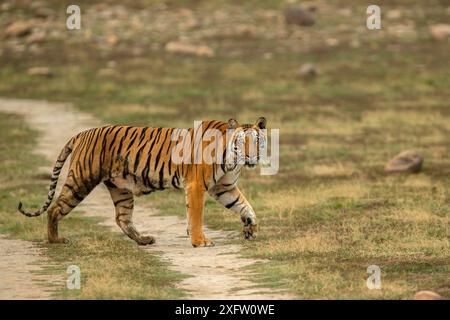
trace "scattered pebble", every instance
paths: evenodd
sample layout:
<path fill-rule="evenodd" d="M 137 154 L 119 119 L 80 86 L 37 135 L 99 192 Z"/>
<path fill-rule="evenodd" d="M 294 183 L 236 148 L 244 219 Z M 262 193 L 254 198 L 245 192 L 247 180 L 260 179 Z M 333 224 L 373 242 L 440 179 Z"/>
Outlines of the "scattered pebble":
<path fill-rule="evenodd" d="M 27 70 L 28 75 L 33 76 L 49 77 L 53 77 L 54 75 L 54 73 L 47 67 L 34 67 Z"/>
<path fill-rule="evenodd" d="M 26 42 L 29 44 L 41 43 L 45 41 L 46 37 L 46 33 L 43 31 L 37 31 L 39 32 L 34 32 L 30 35 L 27 37 Z"/>
<path fill-rule="evenodd" d="M 27 35 L 31 33 L 32 31 L 32 24 L 26 21 L 19 20 L 10 24 L 6 29 L 5 32 L 5 36 L 8 37 L 22 37 Z"/>
<path fill-rule="evenodd" d="M 445 300 L 442 296 L 432 291 L 423 290 L 425 291 L 420 291 L 415 294 L 414 296 L 414 300 Z"/>
<path fill-rule="evenodd" d="M 209 47 L 205 45 L 200 45 L 198 46 L 181 42 L 177 41 L 173 41 L 168 43 L 167 43 L 165 47 L 166 52 L 172 53 L 185 54 L 193 55 L 201 57 L 213 57 L 214 55 L 214 51 Z"/>
<path fill-rule="evenodd" d="M 412 150 L 408 150 L 402 152 L 397 155 L 386 164 L 384 171 L 389 174 L 394 173 L 415 173 L 420 171 L 423 163 L 423 157 L 419 155 L 416 151 Z"/>
<path fill-rule="evenodd" d="M 115 46 L 119 42 L 119 38 L 115 35 L 111 34 L 106 37 L 106 42 L 111 46 Z"/>
<path fill-rule="evenodd" d="M 46 19 L 53 16 L 54 15 L 54 11 L 53 10 L 46 7 L 37 7 L 39 8 L 35 9 L 34 14 L 35 17 L 43 19 Z"/>
<path fill-rule="evenodd" d="M 300 26 L 310 26 L 314 25 L 315 21 L 315 19 L 313 13 L 315 11 L 315 7 L 303 8 L 305 7 L 298 5 L 294 5 L 296 6 L 290 6 L 285 9 L 283 13 L 287 24 L 294 24 Z"/>
<path fill-rule="evenodd" d="M 450 25 L 448 24 L 435 24 L 437 25 L 433 25 L 429 26 L 429 30 L 431 34 L 435 39 L 440 40 L 445 40 L 450 38 Z"/>
<path fill-rule="evenodd" d="M 314 77 L 317 76 L 318 72 L 318 71 L 315 65 L 311 63 L 305 63 L 300 67 L 299 74 L 302 78 L 309 78 L 309 79 Z"/>

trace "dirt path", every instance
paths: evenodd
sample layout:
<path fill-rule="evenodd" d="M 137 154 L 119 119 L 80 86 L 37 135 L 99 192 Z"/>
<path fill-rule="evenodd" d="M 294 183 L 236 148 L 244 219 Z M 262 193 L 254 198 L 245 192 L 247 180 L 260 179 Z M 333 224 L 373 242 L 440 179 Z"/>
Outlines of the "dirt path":
<path fill-rule="evenodd" d="M 174 270 L 190 276 L 179 284 L 179 288 L 187 291 L 190 299 L 288 299 L 293 297 L 288 294 L 270 289 L 255 288 L 255 283 L 251 282 L 252 274 L 244 268 L 258 261 L 240 257 L 241 245 L 224 244 L 228 238 L 239 236 L 234 233 L 205 229 L 205 233 L 210 237 L 215 240 L 216 246 L 211 248 L 193 248 L 186 234 L 186 225 L 185 220 L 172 216 L 159 216 L 157 211 L 138 202 L 133 215 L 136 228 L 142 232 L 150 234 L 156 237 L 156 244 L 148 247 L 143 247 L 143 250 L 158 253 L 165 260 L 170 262 L 170 267 Z M 14 113 L 23 115 L 27 122 L 42 133 L 37 150 L 41 154 L 49 159 L 49 165 L 53 163 L 61 149 L 73 134 L 85 129 L 100 125 L 98 121 L 88 115 L 75 111 L 70 105 L 51 103 L 39 101 L 0 99 L 0 112 Z M 72 214 L 82 211 L 87 215 L 105 217 L 104 224 L 110 226 L 115 232 L 121 232 L 114 222 L 114 209 L 108 192 L 104 186 L 98 186 Z M 46 173 L 51 172 L 50 168 L 44 168 Z"/>
<path fill-rule="evenodd" d="M 44 250 L 38 247 L 29 241 L 5 239 L 0 236 L 0 300 L 25 299 L 50 299 L 52 291 L 49 285 L 64 285 L 64 281 L 53 276 L 37 273 L 42 270 L 42 265 L 47 263 Z M 40 285 L 39 282 L 45 283 L 47 285 Z"/>

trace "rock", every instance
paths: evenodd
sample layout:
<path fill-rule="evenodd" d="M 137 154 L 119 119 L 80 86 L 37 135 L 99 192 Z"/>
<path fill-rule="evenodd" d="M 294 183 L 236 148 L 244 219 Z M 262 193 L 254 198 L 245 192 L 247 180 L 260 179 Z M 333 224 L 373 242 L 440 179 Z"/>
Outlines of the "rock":
<path fill-rule="evenodd" d="M 307 8 L 297 5 L 293 6 L 290 6 L 285 9 L 283 13 L 287 24 L 293 24 L 301 26 L 311 26 L 315 23 L 315 19 L 313 13 L 315 11 L 315 7 Z"/>
<path fill-rule="evenodd" d="M 53 77 L 54 75 L 54 73 L 47 67 L 34 67 L 27 70 L 28 75 L 33 76 L 49 77 Z"/>
<path fill-rule="evenodd" d="M 32 31 L 32 26 L 29 22 L 25 21 L 19 20 L 15 22 L 14 22 L 7 27 L 5 31 L 5 36 L 8 37 L 22 37 L 27 35 L 31 33 Z"/>
<path fill-rule="evenodd" d="M 119 42 L 119 38 L 115 35 L 111 34 L 106 37 L 106 41 L 109 45 L 114 46 Z"/>
<path fill-rule="evenodd" d="M 415 173 L 420 171 L 422 166 L 423 161 L 423 157 L 420 156 L 416 151 L 412 150 L 408 150 L 402 152 L 389 161 L 386 165 L 384 169 L 385 173 L 391 174 L 392 173 Z"/>
<path fill-rule="evenodd" d="M 168 43 L 167 43 L 165 47 L 166 52 L 172 53 L 176 53 L 194 55 L 201 57 L 213 57 L 214 55 L 214 51 L 209 47 L 205 45 L 202 45 L 198 46 L 190 44 L 177 41 L 173 41 Z"/>
<path fill-rule="evenodd" d="M 316 67 L 314 64 L 310 63 L 305 63 L 307 64 L 304 64 L 300 67 L 299 74 L 302 78 L 312 78 L 316 76 L 317 76 L 318 72 Z"/>
<path fill-rule="evenodd" d="M 202 45 L 204 46 L 198 46 L 196 49 L 195 53 L 197 56 L 204 57 L 212 57 L 214 56 L 214 52 L 210 47 L 206 46 Z"/>
<path fill-rule="evenodd" d="M 450 25 L 448 24 L 435 24 L 437 25 L 433 25 L 429 26 L 429 30 L 431 34 L 435 39 L 440 40 L 445 40 L 450 38 Z"/>
<path fill-rule="evenodd" d="M 12 4 L 7 2 L 3 3 L 0 6 L 0 10 L 3 11 L 8 11 L 12 8 Z"/>
<path fill-rule="evenodd" d="M 30 44 L 41 43 L 45 41 L 46 37 L 46 33 L 43 31 L 38 31 L 40 32 L 35 32 L 30 35 L 26 40 L 28 44 Z"/>
<path fill-rule="evenodd" d="M 325 41 L 327 45 L 331 47 L 335 47 L 335 46 L 339 45 L 339 40 L 336 38 L 327 38 Z"/>
<path fill-rule="evenodd" d="M 53 10 L 46 7 L 37 7 L 39 8 L 35 9 L 34 14 L 35 17 L 43 19 L 46 19 L 54 15 L 54 11 Z"/>
<path fill-rule="evenodd" d="M 425 291 L 420 291 L 415 294 L 414 296 L 414 300 L 445 300 L 443 297 L 436 293 L 432 291 L 431 291 L 423 290 Z"/>

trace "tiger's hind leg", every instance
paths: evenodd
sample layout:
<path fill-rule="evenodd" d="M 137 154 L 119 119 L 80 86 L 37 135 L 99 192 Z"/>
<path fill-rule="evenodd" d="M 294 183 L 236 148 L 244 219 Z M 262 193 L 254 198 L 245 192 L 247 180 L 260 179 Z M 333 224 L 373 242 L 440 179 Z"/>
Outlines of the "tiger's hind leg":
<path fill-rule="evenodd" d="M 55 203 L 52 205 L 48 211 L 48 237 L 49 243 L 67 243 L 71 242 L 68 239 L 58 236 L 58 223 L 61 219 L 67 215 L 86 197 L 95 186 L 94 186 L 89 189 L 80 190 L 73 181 L 73 177 L 69 176 L 64 186 L 63 187 L 59 196 Z"/>
<path fill-rule="evenodd" d="M 110 191 L 111 197 L 114 203 L 116 214 L 116 223 L 129 238 L 133 240 L 140 245 L 149 245 L 154 243 L 155 239 L 151 236 L 143 236 L 138 232 L 133 224 L 132 219 L 132 215 L 134 207 L 134 199 L 133 194 L 130 190 L 118 188 L 108 183 L 107 186 Z"/>

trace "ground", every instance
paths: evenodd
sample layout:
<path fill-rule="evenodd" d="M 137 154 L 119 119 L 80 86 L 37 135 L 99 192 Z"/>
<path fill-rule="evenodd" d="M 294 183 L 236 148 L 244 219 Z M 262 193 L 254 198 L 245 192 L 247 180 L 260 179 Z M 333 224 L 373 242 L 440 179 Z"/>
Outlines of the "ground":
<path fill-rule="evenodd" d="M 316 22 L 312 27 L 285 26 L 281 12 L 287 1 L 246 1 L 244 5 L 236 1 L 143 1 L 109 1 L 104 4 L 93 1 L 79 1 L 82 12 L 82 30 L 72 32 L 65 29 L 65 7 L 58 1 L 46 1 L 55 14 L 45 20 L 36 17 L 25 1 L 17 1 L 1 13 L 2 28 L 12 20 L 22 19 L 33 23 L 33 33 L 45 32 L 43 41 L 32 43 L 25 38 L 8 38 L 0 44 L 0 96 L 39 99 L 73 103 L 75 108 L 89 113 L 106 123 L 188 127 L 197 119 L 227 119 L 233 117 L 243 122 L 253 122 L 260 116 L 267 117 L 269 128 L 280 128 L 280 172 L 274 176 L 260 176 L 255 172 L 245 172 L 239 184 L 256 210 L 261 228 L 258 240 L 251 243 L 236 239 L 243 256 L 269 261 L 252 267 L 256 283 L 286 290 L 298 298 L 411 298 L 418 289 L 429 289 L 450 297 L 449 198 L 450 73 L 448 66 L 449 42 L 432 38 L 428 25 L 448 22 L 450 4 L 446 1 L 433 1 L 425 6 L 419 1 L 381 2 L 382 30 L 368 31 L 365 25 L 367 5 L 358 1 L 314 1 Z M 180 280 L 177 274 L 166 274 L 157 257 L 144 254 L 120 236 L 84 218 L 68 217 L 65 232 L 88 247 L 67 249 L 49 247 L 46 254 L 55 261 L 85 259 L 86 254 L 126 268 L 127 257 L 116 257 L 106 244 L 120 247 L 141 262 L 133 265 L 136 274 L 127 285 L 118 281 L 120 272 L 111 276 L 111 290 L 90 284 L 89 297 L 109 297 L 123 291 L 118 297 L 179 297 L 181 293 L 172 290 Z M 1 147 L 1 166 L 0 213 L 1 231 L 19 239 L 44 241 L 44 220 L 28 221 L 21 217 L 11 217 L 19 197 L 31 206 L 39 206 L 46 193 L 47 180 L 33 174 L 36 168 L 45 164 L 43 158 L 29 157 L 36 135 L 20 117 L 1 114 Z M 423 169 L 419 174 L 386 176 L 382 167 L 392 156 L 406 149 L 418 149 L 425 159 Z M 240 229 L 239 218 L 207 199 L 206 223 L 211 229 L 235 231 Z M 182 193 L 165 192 L 146 198 L 143 202 L 157 208 L 164 215 L 184 216 L 184 197 Z M 382 272 L 382 290 L 368 290 L 365 283 L 367 266 L 379 265 Z M 166 44 L 171 42 L 207 47 L 202 54 L 166 52 Z M 298 71 L 303 63 L 315 63 L 319 74 L 313 79 L 301 79 Z M 54 77 L 40 77 L 27 74 L 30 67 L 49 67 Z M 153 295 L 137 284 L 142 274 L 155 291 Z M 144 272 L 153 265 L 157 276 Z M 96 276 L 95 264 L 91 263 L 90 274 Z M 90 241 L 99 234 L 98 243 Z M 66 291 L 62 296 L 75 297 Z M 148 293 L 134 295 L 135 290 Z"/>

